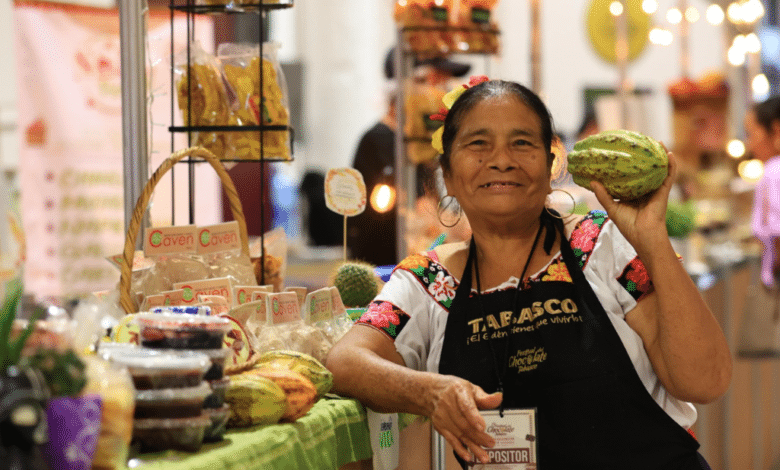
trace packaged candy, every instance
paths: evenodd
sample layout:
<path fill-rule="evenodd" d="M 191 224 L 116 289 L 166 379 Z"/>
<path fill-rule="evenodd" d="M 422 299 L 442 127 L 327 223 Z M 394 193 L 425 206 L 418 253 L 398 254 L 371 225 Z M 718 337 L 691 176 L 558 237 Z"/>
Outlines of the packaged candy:
<path fill-rule="evenodd" d="M 253 286 L 257 284 L 254 274 L 254 269 L 249 256 L 242 251 L 242 246 L 240 236 L 238 221 L 229 222 L 198 228 L 198 241 L 197 249 L 198 255 L 202 257 L 208 267 L 210 278 L 218 278 L 229 277 L 234 285 Z"/>

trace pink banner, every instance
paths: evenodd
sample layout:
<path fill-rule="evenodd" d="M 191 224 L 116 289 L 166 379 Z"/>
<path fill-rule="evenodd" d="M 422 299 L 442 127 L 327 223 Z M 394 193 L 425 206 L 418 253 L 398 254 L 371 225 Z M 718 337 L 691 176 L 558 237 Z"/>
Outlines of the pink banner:
<path fill-rule="evenodd" d="M 15 7 L 15 41 L 18 75 L 18 123 L 20 143 L 19 168 L 23 225 L 28 241 L 25 281 L 26 291 L 38 297 L 73 297 L 116 287 L 119 272 L 104 258 L 122 251 L 125 237 L 124 224 L 119 19 L 117 10 L 106 10 L 43 6 L 20 6 Z M 153 131 L 150 138 L 154 150 L 148 169 L 152 172 L 171 151 L 171 139 L 167 129 L 170 122 L 170 28 L 168 12 L 162 11 L 149 17 L 148 57 L 154 77 L 149 86 L 154 96 L 150 110 Z M 210 223 L 219 222 L 216 183 L 204 181 L 199 190 L 208 196 L 198 212 L 214 215 L 201 222 Z M 152 220 L 164 218 L 170 226 L 171 197 L 170 184 L 161 182 L 154 198 L 162 201 L 162 216 L 152 212 Z M 197 18 L 195 30 L 203 44 L 213 45 L 213 29 L 209 18 Z M 186 38 L 186 22 L 182 17 L 175 20 L 174 29 L 177 38 Z M 186 183 L 177 184 L 177 192 L 186 190 Z M 187 175 L 183 165 L 176 178 Z M 177 39 L 177 50 L 187 46 Z M 176 219 L 184 219 L 184 211 Z"/>

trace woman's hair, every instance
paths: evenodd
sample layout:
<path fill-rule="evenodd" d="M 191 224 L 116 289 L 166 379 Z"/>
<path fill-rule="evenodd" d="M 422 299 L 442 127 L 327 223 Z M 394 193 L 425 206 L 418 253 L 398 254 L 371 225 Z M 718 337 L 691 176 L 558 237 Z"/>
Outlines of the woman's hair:
<path fill-rule="evenodd" d="M 770 132 L 772 131 L 772 122 L 776 120 L 780 120 L 780 96 L 775 96 L 754 105 L 753 110 L 757 120 L 760 125 Z"/>
<path fill-rule="evenodd" d="M 442 138 L 443 152 L 440 158 L 440 164 L 444 173 L 448 174 L 451 168 L 450 159 L 452 146 L 465 114 L 472 109 L 479 103 L 487 99 L 502 96 L 513 96 L 531 108 L 539 118 L 541 125 L 541 135 L 544 147 L 547 154 L 548 165 L 551 169 L 555 156 L 551 150 L 554 134 L 552 118 L 548 109 L 539 97 L 532 91 L 519 83 L 500 80 L 491 80 L 477 85 L 468 89 L 458 98 L 449 111 L 444 122 L 444 128 Z"/>

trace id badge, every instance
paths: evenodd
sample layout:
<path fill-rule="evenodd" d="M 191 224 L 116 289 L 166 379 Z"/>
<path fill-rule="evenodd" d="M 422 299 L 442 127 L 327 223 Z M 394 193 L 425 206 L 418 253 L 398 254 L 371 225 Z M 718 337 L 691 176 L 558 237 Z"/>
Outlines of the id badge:
<path fill-rule="evenodd" d="M 536 408 L 523 408 L 517 409 L 504 410 L 503 419 L 499 414 L 499 410 L 486 410 L 480 411 L 486 423 L 486 432 L 495 440 L 495 447 L 486 450 L 490 459 L 486 465 L 478 462 L 468 464 L 468 469 L 481 470 L 537 470 L 538 443 L 536 425 Z"/>

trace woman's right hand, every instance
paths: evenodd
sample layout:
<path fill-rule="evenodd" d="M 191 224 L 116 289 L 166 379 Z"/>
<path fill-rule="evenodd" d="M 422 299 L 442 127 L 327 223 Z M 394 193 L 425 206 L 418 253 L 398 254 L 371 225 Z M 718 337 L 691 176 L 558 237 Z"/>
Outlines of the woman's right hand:
<path fill-rule="evenodd" d="M 470 451 L 480 462 L 487 463 L 489 454 L 482 447 L 494 447 L 495 442 L 485 431 L 485 422 L 478 410 L 497 408 L 502 402 L 502 393 L 488 394 L 481 388 L 463 379 L 454 376 L 442 375 L 433 393 L 433 410 L 430 417 L 436 430 L 446 439 L 460 457 L 467 461 L 471 460 Z"/>

